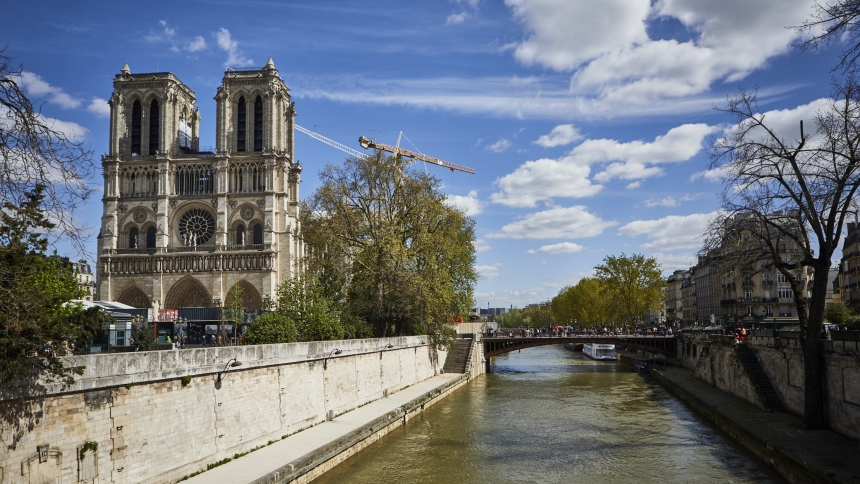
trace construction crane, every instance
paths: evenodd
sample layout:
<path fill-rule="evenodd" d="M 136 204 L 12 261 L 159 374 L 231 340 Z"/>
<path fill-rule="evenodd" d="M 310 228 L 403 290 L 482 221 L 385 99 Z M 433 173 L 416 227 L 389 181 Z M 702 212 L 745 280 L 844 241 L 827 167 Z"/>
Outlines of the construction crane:
<path fill-rule="evenodd" d="M 381 143 L 376 143 L 375 138 L 367 138 L 361 135 L 359 142 L 362 148 L 367 149 L 371 148 L 389 152 L 394 154 L 398 159 L 402 156 L 411 158 L 444 167 L 449 168 L 452 172 L 456 170 L 472 174 L 475 174 L 474 169 L 449 162 L 405 149 L 398 146 L 393 146 Z"/>
<path fill-rule="evenodd" d="M 315 139 L 347 153 L 358 158 L 369 158 L 367 154 L 361 152 L 314 132 L 296 124 L 294 124 L 295 129 L 310 136 Z"/>
<path fill-rule="evenodd" d="M 475 171 L 471 168 L 455 164 L 408 150 L 399 147 L 399 136 L 398 139 L 398 146 L 393 146 L 375 142 L 375 138 L 367 138 L 361 135 L 359 142 L 362 148 L 367 149 L 372 148 L 393 153 L 399 158 L 404 156 L 429 163 L 448 168 L 453 171 L 457 170 L 468 173 L 475 174 Z M 294 124 L 295 129 L 310 136 L 315 139 L 358 158 L 370 158 L 367 154 L 354 149 L 296 124 Z"/>

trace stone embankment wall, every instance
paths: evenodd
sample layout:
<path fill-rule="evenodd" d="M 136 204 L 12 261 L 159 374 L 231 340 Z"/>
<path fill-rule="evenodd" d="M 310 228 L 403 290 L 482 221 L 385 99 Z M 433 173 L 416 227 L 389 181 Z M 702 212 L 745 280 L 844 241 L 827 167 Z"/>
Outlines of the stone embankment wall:
<path fill-rule="evenodd" d="M 444 363 L 446 353 L 432 349 L 421 337 L 354 340 L 97 355 L 68 358 L 71 365 L 87 367 L 72 386 L 45 385 L 41 397 L 19 398 L 22 389 L 4 388 L 0 394 L 0 484 L 41 482 L 84 483 L 157 483 L 174 481 L 218 461 L 298 431 L 438 374 Z M 219 383 L 216 374 L 234 357 L 242 366 L 227 369 Z M 328 358 L 336 348 L 343 353 Z"/>
<path fill-rule="evenodd" d="M 831 429 L 855 439 L 860 438 L 860 355 L 860 341 L 826 341 L 822 343 L 825 358 L 828 416 Z M 692 370 L 694 376 L 763 408 L 755 389 L 735 353 L 734 338 L 730 336 L 700 335 L 693 337 L 685 335 L 679 345 L 678 358 L 682 365 Z M 779 395 L 784 407 L 790 412 L 802 416 L 804 401 L 804 382 L 802 350 L 799 339 L 749 336 L 746 344 L 756 351 L 759 362 Z"/>

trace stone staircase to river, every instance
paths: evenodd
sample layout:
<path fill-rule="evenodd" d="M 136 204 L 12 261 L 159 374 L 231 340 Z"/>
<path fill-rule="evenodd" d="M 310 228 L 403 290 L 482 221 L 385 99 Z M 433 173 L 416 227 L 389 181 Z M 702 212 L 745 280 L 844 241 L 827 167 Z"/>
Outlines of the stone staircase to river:
<path fill-rule="evenodd" d="M 785 411 L 784 407 L 778 395 L 756 356 L 755 351 L 744 343 L 741 343 L 736 346 L 736 354 L 744 369 L 755 388 L 761 400 L 765 410 L 773 412 L 781 412 Z"/>
<path fill-rule="evenodd" d="M 444 373 L 466 373 L 471 355 L 473 340 L 471 339 L 456 339 L 448 353 L 443 369 Z"/>

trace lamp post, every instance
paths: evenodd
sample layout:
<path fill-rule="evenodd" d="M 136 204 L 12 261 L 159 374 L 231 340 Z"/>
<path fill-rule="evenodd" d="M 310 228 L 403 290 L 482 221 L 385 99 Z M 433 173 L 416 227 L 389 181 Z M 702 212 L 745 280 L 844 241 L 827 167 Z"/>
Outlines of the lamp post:
<path fill-rule="evenodd" d="M 216 384 L 220 384 L 222 380 L 222 375 L 227 371 L 228 367 L 239 367 L 242 363 L 235 358 L 231 358 L 225 365 L 223 369 L 218 373 L 216 380 Z"/>
<path fill-rule="evenodd" d="M 338 349 L 334 349 L 329 355 L 329 356 L 324 359 L 324 370 L 328 369 L 327 368 L 327 360 L 334 356 L 342 354 L 342 350 Z"/>

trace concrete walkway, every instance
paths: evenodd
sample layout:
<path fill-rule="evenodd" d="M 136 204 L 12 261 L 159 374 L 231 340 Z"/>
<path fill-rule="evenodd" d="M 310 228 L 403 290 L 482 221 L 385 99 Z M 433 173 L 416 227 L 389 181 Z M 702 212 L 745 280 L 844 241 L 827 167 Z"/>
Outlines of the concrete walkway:
<path fill-rule="evenodd" d="M 803 429 L 801 418 L 792 414 L 780 412 L 767 412 L 741 399 L 714 387 L 692 376 L 689 369 L 671 366 L 664 369 L 652 370 L 659 381 L 661 376 L 708 406 L 707 410 L 720 419 L 725 419 L 729 424 L 729 432 L 750 443 L 754 447 L 759 444 L 767 460 L 785 458 L 784 462 L 793 462 L 807 470 L 809 479 L 797 479 L 801 482 L 829 482 L 860 483 L 860 449 L 857 442 L 830 431 L 816 431 Z M 689 402 L 695 407 L 697 402 Z"/>
<path fill-rule="evenodd" d="M 441 374 L 359 408 L 352 410 L 336 418 L 300 432 L 263 448 L 184 481 L 190 484 L 241 484 L 248 483 L 265 476 L 319 448 L 323 447 L 346 436 L 352 432 L 421 396 L 464 375 L 461 374 Z"/>

